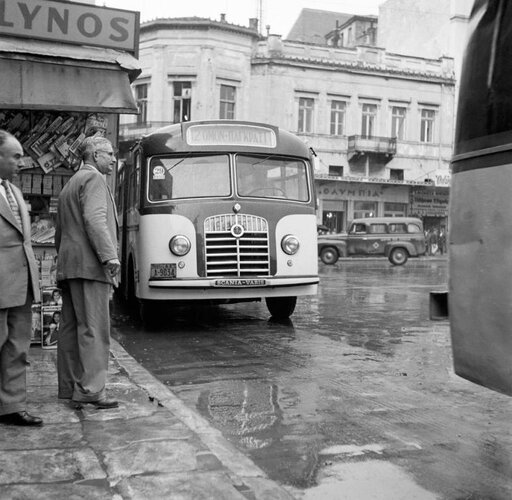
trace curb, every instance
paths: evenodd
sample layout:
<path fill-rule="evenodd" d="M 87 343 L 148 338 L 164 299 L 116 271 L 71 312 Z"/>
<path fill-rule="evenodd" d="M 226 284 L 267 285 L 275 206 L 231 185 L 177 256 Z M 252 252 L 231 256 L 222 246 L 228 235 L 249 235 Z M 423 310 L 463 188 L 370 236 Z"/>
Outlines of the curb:
<path fill-rule="evenodd" d="M 169 388 L 159 381 L 133 358 L 115 339 L 111 338 L 110 352 L 114 359 L 126 373 L 131 381 L 146 392 L 150 400 L 169 411 L 195 433 L 228 470 L 231 474 L 234 485 L 242 492 L 251 494 L 244 485 L 249 485 L 252 490 L 252 498 L 292 500 L 296 499 L 286 489 L 268 478 L 265 472 L 261 469 L 245 455 L 237 449 L 216 429 L 205 419 L 196 412 L 185 405 Z M 263 495 L 254 497 L 254 492 Z"/>

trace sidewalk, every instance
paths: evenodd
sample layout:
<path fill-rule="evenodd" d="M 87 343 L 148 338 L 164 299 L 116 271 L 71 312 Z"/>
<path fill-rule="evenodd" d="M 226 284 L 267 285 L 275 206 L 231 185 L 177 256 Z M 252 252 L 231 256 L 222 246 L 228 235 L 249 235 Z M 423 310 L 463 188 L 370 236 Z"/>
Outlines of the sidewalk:
<path fill-rule="evenodd" d="M 220 499 L 281 500 L 294 498 L 290 492 L 267 478 L 266 474 L 233 446 L 201 416 L 187 407 L 164 385 L 158 381 L 135 361 L 116 341 L 112 341 L 107 391 L 109 396 L 119 400 L 121 407 L 111 410 L 97 410 L 91 405 L 86 405 L 83 410 L 74 410 L 68 402 L 57 400 L 56 352 L 32 346 L 29 356 L 31 365 L 28 370 L 28 412 L 44 419 L 45 425 L 41 428 L 20 427 L 0 425 L 0 499 L 19 500 L 120 499 Z"/>

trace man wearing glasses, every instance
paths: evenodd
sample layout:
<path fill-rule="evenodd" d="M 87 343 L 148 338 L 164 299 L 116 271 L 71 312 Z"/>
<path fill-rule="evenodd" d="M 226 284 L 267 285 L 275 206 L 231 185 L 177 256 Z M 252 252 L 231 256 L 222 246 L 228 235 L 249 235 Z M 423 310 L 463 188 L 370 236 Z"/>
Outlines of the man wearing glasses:
<path fill-rule="evenodd" d="M 113 198 L 104 176 L 111 173 L 116 163 L 116 158 L 111 142 L 102 136 L 87 137 L 81 145 L 82 165 L 61 191 L 59 198 L 55 240 L 58 253 L 57 270 L 57 280 L 62 291 L 62 316 L 57 350 L 58 364 L 58 396 L 62 399 L 69 399 L 79 406 L 92 403 L 98 409 L 116 408 L 119 402 L 107 398 L 105 389 L 108 365 L 110 341 L 110 323 L 109 302 L 111 287 L 117 283 L 117 274 L 120 268 L 117 250 L 117 217 Z"/>

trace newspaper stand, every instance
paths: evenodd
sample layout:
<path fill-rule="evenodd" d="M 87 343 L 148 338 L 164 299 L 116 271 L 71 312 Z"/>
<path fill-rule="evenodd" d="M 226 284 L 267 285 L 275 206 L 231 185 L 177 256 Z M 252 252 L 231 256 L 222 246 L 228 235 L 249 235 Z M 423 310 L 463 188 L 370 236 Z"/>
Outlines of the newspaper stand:
<path fill-rule="evenodd" d="M 17 137 L 24 149 L 24 166 L 13 181 L 22 191 L 31 216 L 32 245 L 40 264 L 40 280 L 43 302 L 33 305 L 32 341 L 46 348 L 55 348 L 55 319 L 60 316 L 60 305 L 43 301 L 58 286 L 55 279 L 56 257 L 54 237 L 58 195 L 65 184 L 79 167 L 77 149 L 85 137 L 98 134 L 105 136 L 117 147 L 119 114 L 139 113 L 129 84 L 141 73 L 137 58 L 139 21 L 140 15 L 136 12 L 58 0 L 31 0 L 32 18 L 28 23 L 18 2 L 4 2 L 0 27 L 0 128 L 8 131 Z M 111 186 L 115 179 L 108 179 Z"/>

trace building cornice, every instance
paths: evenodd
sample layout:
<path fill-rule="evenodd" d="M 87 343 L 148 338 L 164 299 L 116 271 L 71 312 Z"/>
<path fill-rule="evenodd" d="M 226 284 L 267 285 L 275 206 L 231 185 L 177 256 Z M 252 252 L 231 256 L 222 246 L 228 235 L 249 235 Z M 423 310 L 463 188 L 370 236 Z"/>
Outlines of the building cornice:
<path fill-rule="evenodd" d="M 342 69 L 349 73 L 372 74 L 377 76 L 401 78 L 412 80 L 419 80 L 455 86 L 456 81 L 454 74 L 448 76 L 426 71 L 421 71 L 403 68 L 396 68 L 368 63 L 363 61 L 335 61 L 324 59 L 306 57 L 288 56 L 260 56 L 256 55 L 251 58 L 251 65 L 274 65 L 304 67 L 314 68 L 329 71 L 335 71 Z"/>
<path fill-rule="evenodd" d="M 216 21 L 208 18 L 192 17 L 186 18 L 160 18 L 145 22 L 140 27 L 140 31 L 141 35 L 147 33 L 163 29 L 176 30 L 209 30 L 211 29 L 230 32 L 245 35 L 259 40 L 261 37 L 257 30 L 252 28 L 233 24 L 223 21 Z"/>

